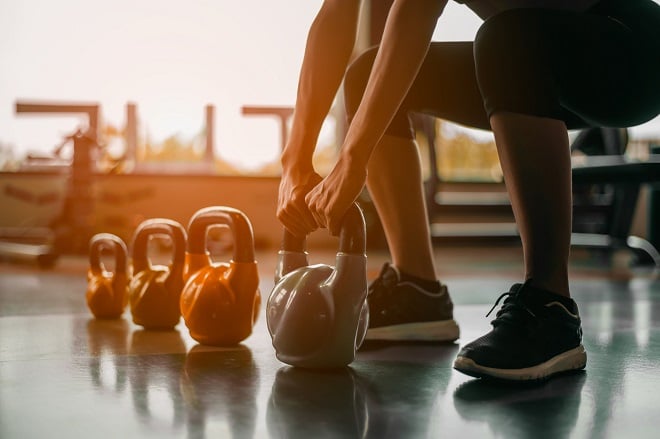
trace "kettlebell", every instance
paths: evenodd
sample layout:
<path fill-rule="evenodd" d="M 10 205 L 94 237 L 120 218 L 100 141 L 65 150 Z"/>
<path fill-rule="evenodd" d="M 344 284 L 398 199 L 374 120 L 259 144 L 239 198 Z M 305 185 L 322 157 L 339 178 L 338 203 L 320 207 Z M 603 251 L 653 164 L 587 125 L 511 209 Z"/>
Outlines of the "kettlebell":
<path fill-rule="evenodd" d="M 186 230 L 177 222 L 169 219 L 157 218 L 144 221 L 139 225 L 133 236 L 132 252 L 133 275 L 129 285 L 129 298 L 133 322 L 147 329 L 165 330 L 174 328 L 178 323 L 180 319 L 179 301 L 183 284 L 183 272 L 185 256 Z M 166 235 L 170 237 L 173 243 L 173 253 L 171 263 L 167 265 L 152 265 L 148 255 L 149 238 L 154 235 Z"/>
<path fill-rule="evenodd" d="M 255 259 L 252 227 L 246 215 L 237 209 L 223 206 L 212 206 L 200 210 L 194 214 L 189 223 L 188 230 L 189 237 L 186 254 L 185 273 L 186 282 L 181 296 L 180 307 L 186 325 L 192 338 L 204 345 L 221 346 L 237 345 L 251 334 L 259 312 L 261 301 L 257 263 Z M 206 240 L 208 229 L 212 226 L 228 226 L 233 236 L 234 246 L 233 257 L 230 262 L 213 262 L 207 250 Z"/>
<path fill-rule="evenodd" d="M 335 267 L 323 264 L 307 265 L 306 238 L 297 238 L 285 230 L 276 268 L 275 285 L 269 297 L 266 309 L 267 324 L 278 359 L 290 365 L 311 368 L 333 368 L 346 366 L 354 360 L 357 350 L 363 342 L 367 330 L 369 314 L 367 302 L 366 255 L 366 230 L 364 216 L 358 205 L 354 203 L 349 209 L 343 219 L 339 237 L 339 247 Z"/>
<path fill-rule="evenodd" d="M 120 317 L 123 313 L 128 301 L 127 287 L 128 283 L 127 268 L 127 249 L 123 240 L 114 234 L 106 233 L 100 233 L 95 235 L 90 239 L 89 256 L 90 265 L 87 273 L 88 283 L 86 294 L 87 306 L 95 317 L 101 319 L 115 319 Z M 113 272 L 107 271 L 101 260 L 101 256 L 104 251 L 113 252 L 115 261 Z"/>

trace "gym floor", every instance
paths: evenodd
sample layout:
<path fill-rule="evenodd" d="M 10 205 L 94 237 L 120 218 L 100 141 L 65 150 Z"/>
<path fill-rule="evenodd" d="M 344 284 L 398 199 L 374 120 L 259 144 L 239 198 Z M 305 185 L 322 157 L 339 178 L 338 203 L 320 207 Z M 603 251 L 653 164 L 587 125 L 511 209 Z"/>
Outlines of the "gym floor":
<path fill-rule="evenodd" d="M 0 262 L 0 438 L 93 438 L 321 438 L 518 437 L 635 438 L 656 437 L 660 426 L 660 282 L 658 273 L 646 268 L 630 268 L 628 255 L 617 253 L 610 264 L 584 250 L 574 250 L 571 261 L 571 288 L 581 310 L 588 361 L 586 372 L 559 377 L 539 386 L 504 387 L 472 379 L 453 370 L 451 364 L 460 346 L 488 331 L 490 318 L 484 317 L 498 296 L 521 278 L 520 250 L 517 246 L 455 247 L 436 249 L 438 271 L 454 298 L 461 336 L 456 344 L 366 344 L 350 367 L 335 372 L 315 372 L 291 368 L 276 360 L 262 311 L 253 335 L 236 348 L 222 349 L 197 346 L 182 321 L 172 332 L 145 331 L 132 323 L 128 310 L 121 320 L 95 321 L 85 304 L 87 259 L 80 257 L 62 257 L 55 268 L 46 272 L 26 263 Z M 275 251 L 260 251 L 258 257 L 264 303 L 273 285 Z M 369 252 L 369 277 L 375 277 L 387 256 L 383 252 Z M 321 252 L 312 262 L 334 263 L 331 252 Z"/>

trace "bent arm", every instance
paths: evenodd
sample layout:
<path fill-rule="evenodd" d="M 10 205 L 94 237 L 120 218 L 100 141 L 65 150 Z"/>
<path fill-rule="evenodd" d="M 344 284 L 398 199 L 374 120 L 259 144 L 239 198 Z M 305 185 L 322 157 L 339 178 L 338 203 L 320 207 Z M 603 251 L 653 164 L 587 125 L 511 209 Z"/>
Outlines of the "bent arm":
<path fill-rule="evenodd" d="M 361 103 L 347 133 L 342 152 L 352 162 L 365 166 L 373 150 L 382 136 L 412 84 L 427 53 L 436 24 L 448 0 L 395 0 L 387 20 L 381 45 L 375 60 L 371 75 Z"/>
<path fill-rule="evenodd" d="M 359 13 L 360 0 L 325 0 L 309 30 L 304 57 L 300 74 L 291 134 L 281 156 L 282 174 L 279 189 L 277 217 L 290 232 L 297 236 L 304 236 L 318 227 L 305 201 L 305 196 L 322 179 L 313 168 L 312 159 L 322 124 L 328 113 L 345 72 L 354 47 Z"/>
<path fill-rule="evenodd" d="M 336 164 L 328 176 L 306 195 L 307 204 L 316 224 L 327 227 L 333 235 L 338 233 L 343 215 L 359 195 L 365 183 L 368 161 L 411 86 L 426 56 L 437 20 L 448 0 L 395 0 L 386 22 L 383 39 L 379 49 L 361 102 L 349 128 Z"/>
<path fill-rule="evenodd" d="M 281 159 L 285 171 L 292 167 L 311 170 L 313 153 L 322 124 L 328 113 L 342 80 L 355 44 L 360 5 L 360 0 L 326 0 L 323 4 L 310 28 L 307 39 L 305 52 L 300 74 L 290 140 L 286 146 Z"/>

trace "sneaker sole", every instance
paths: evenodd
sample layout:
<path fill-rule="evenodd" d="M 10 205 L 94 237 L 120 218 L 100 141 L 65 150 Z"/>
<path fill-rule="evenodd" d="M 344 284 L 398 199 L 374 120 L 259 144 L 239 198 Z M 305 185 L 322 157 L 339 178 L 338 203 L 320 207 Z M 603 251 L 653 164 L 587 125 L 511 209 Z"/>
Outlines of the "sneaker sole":
<path fill-rule="evenodd" d="M 399 341 L 425 341 L 448 342 L 454 341 L 459 338 L 460 332 L 458 325 L 453 319 L 440 321 L 411 323 L 372 328 L 368 329 L 364 340 Z"/>
<path fill-rule="evenodd" d="M 534 381 L 543 380 L 559 373 L 584 369 L 586 365 L 586 353 L 583 345 L 579 346 L 556 356 L 547 361 L 536 366 L 518 369 L 505 369 L 493 368 L 479 365 L 471 359 L 466 357 L 458 356 L 454 363 L 454 369 L 473 377 L 480 378 L 494 378 L 499 380 L 512 381 Z"/>

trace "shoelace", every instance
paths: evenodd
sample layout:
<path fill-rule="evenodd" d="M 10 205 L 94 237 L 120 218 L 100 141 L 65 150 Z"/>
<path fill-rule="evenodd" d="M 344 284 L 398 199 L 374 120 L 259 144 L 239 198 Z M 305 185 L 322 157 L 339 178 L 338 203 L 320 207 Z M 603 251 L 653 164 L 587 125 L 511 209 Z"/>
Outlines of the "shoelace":
<path fill-rule="evenodd" d="M 537 322 L 537 316 L 526 306 L 522 302 L 519 297 L 519 291 L 513 292 L 509 291 L 500 295 L 491 309 L 486 315 L 487 318 L 497 306 L 503 298 L 506 298 L 501 308 L 497 313 L 495 318 L 491 323 L 494 327 L 500 324 L 509 324 L 515 326 L 526 326 Z"/>

